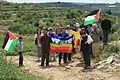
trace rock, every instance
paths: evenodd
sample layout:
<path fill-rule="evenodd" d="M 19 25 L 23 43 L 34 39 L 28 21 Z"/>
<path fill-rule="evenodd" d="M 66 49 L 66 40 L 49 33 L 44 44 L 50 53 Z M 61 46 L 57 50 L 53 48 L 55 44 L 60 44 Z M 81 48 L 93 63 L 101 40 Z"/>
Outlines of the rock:
<path fill-rule="evenodd" d="M 96 68 L 99 69 L 100 69 L 104 67 L 104 65 L 101 65 Z"/>
<path fill-rule="evenodd" d="M 114 56 L 111 56 L 107 58 L 107 62 L 108 64 L 112 64 L 114 61 Z"/>
<path fill-rule="evenodd" d="M 71 69 L 71 66 L 66 66 L 65 68 L 67 69 Z"/>
<path fill-rule="evenodd" d="M 96 80 L 94 78 L 90 78 L 89 80 Z"/>
<path fill-rule="evenodd" d="M 100 78 L 100 80 L 104 80 L 104 78 Z"/>
<path fill-rule="evenodd" d="M 108 67 L 109 69 L 113 69 L 113 67 L 109 65 Z"/>
<path fill-rule="evenodd" d="M 119 64 L 115 64 L 115 66 L 120 67 L 120 62 Z"/>
<path fill-rule="evenodd" d="M 106 69 L 103 71 L 108 72 L 110 71 L 110 69 Z"/>
<path fill-rule="evenodd" d="M 29 71 L 30 69 L 26 67 L 25 66 L 24 71 Z"/>

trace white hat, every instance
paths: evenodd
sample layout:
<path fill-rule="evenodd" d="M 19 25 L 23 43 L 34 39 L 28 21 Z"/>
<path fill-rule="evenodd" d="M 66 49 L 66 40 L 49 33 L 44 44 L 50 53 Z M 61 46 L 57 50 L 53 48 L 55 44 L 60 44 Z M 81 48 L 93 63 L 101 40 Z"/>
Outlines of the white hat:
<path fill-rule="evenodd" d="M 91 25 L 97 27 L 98 26 L 95 22 L 94 24 Z"/>

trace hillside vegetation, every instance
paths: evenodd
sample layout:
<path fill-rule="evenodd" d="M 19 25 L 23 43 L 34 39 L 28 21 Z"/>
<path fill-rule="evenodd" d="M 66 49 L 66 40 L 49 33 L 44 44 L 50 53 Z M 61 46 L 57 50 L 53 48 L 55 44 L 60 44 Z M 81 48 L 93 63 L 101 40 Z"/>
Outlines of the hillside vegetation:
<path fill-rule="evenodd" d="M 36 28 L 41 27 L 55 27 L 56 23 L 60 23 L 61 25 L 65 25 L 65 26 L 73 23 L 72 19 L 74 18 L 76 19 L 75 21 L 76 23 L 83 24 L 82 18 L 87 17 L 85 16 L 91 12 L 84 12 L 79 9 L 56 7 L 48 6 L 48 5 L 46 6 L 42 4 L 24 3 L 20 3 L 22 4 L 15 3 L 1 2 L 0 5 L 1 5 L 0 8 L 0 29 L 1 27 L 0 34 L 2 36 L 4 36 L 8 29 L 13 32 L 24 35 L 32 35 L 35 34 L 36 30 Z M 108 13 L 101 12 L 99 23 L 100 26 L 100 23 L 103 18 L 107 18 L 111 20 L 113 25 L 111 31 L 111 40 L 116 41 L 114 40 L 119 40 L 120 38 L 115 36 L 117 35 L 116 34 L 118 35 L 116 36 L 120 36 L 119 24 L 120 18 L 116 16 L 107 14 Z M 33 38 L 29 37 L 24 39 L 25 45 L 25 54 L 34 55 L 34 47 L 32 46 L 33 42 Z M 2 37 L 0 43 L 4 42 L 3 41 L 3 38 Z M 26 44 L 31 44 L 31 46 L 29 45 Z"/>
<path fill-rule="evenodd" d="M 72 24 L 72 19 L 74 18 L 77 20 L 74 22 L 78 23 L 83 24 L 82 20 L 89 12 L 88 13 L 84 12 L 79 9 L 63 8 L 59 7 L 55 7 L 45 6 L 40 4 L 36 4 L 28 3 L 30 4 L 24 3 L 20 4 L 16 3 L 0 2 L 0 47 L 1 49 L 4 38 L 5 34 L 9 29 L 12 32 L 24 35 L 23 37 L 24 47 L 24 55 L 36 56 L 35 55 L 34 48 L 33 39 L 32 35 L 35 34 L 36 30 L 36 28 L 41 27 L 55 27 L 56 23 L 60 23 L 62 25 L 67 25 Z M 6 52 L 0 49 L 0 80 L 44 80 L 43 78 L 36 76 L 29 75 L 25 73 L 21 72 L 22 71 L 21 68 L 16 68 L 18 67 L 14 64 L 10 62 L 9 63 L 5 60 L 4 59 Z M 111 40 L 119 40 L 120 38 L 120 31 L 119 27 L 120 23 L 120 18 L 116 16 L 110 15 L 107 14 L 102 12 L 100 17 L 99 24 L 103 18 L 107 18 L 111 20 L 113 25 L 111 32 L 112 34 Z M 110 46 L 103 49 L 102 47 L 101 49 L 101 53 L 104 53 L 108 58 L 108 53 L 110 54 L 119 51 L 116 47 L 117 46 Z M 32 69 L 34 73 L 35 72 L 34 68 L 43 70 L 43 72 L 44 73 L 45 73 L 44 70 L 46 69 L 42 69 L 33 61 L 31 65 L 31 66 L 29 64 L 28 67 L 32 66 L 31 71 Z M 38 66 L 37 67 L 37 68 L 33 66 L 33 64 Z M 25 36 L 29 34 L 29 38 Z M 42 72 L 42 71 L 41 71 L 37 70 L 35 71 Z M 17 52 L 15 51 L 14 53 L 16 54 Z M 54 74 L 50 74 L 50 75 L 54 75 L 56 77 Z M 28 60 L 29 63 L 30 61 L 32 60 Z M 60 78 L 62 77 L 58 75 Z M 74 71 L 70 71 L 73 72 L 74 74 Z M 52 69 L 55 70 L 56 70 L 57 69 Z M 77 74 L 79 77 L 78 73 Z M 82 76 L 83 77 L 86 75 Z M 75 70 L 74 68 L 73 70 Z M 47 72 L 49 72 L 48 70 Z M 56 75 L 56 71 L 55 72 Z M 57 73 L 59 73 L 58 71 Z M 75 74 L 76 76 L 76 73 Z M 70 75 L 69 76 L 70 78 Z"/>
<path fill-rule="evenodd" d="M 21 34 L 34 34 L 36 30 L 37 27 L 55 27 L 56 23 L 60 23 L 61 25 L 65 25 L 65 26 L 73 23 L 73 19 L 72 21 L 73 18 L 77 19 L 74 21 L 77 23 L 83 24 L 82 18 L 83 18 L 89 13 L 84 12 L 79 9 L 75 9 L 67 8 L 56 7 L 44 6 L 39 4 L 35 4 L 29 3 L 30 4 L 25 3 L 19 4 L 15 3 L 1 2 L 0 5 L 1 5 L 0 8 L 1 12 L 0 10 L 0 25 L 5 27 L 6 25 L 7 27 L 10 31 L 15 32 Z M 101 19 L 104 17 L 108 18 L 112 20 L 113 24 L 115 24 L 116 18 L 115 16 L 110 15 L 103 13 L 101 13 L 101 18 L 99 22 L 101 22 Z"/>

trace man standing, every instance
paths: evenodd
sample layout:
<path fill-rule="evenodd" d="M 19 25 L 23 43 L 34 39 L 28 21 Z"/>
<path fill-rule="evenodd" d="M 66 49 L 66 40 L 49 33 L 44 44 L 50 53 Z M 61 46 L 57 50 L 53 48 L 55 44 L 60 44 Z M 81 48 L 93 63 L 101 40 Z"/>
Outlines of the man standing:
<path fill-rule="evenodd" d="M 53 61 L 56 61 L 56 53 L 51 53 L 50 55 L 50 59 L 51 61 L 53 57 Z M 49 36 L 53 34 L 54 34 L 53 30 L 50 26 L 50 28 L 48 28 L 48 32 L 49 30 L 48 34 Z"/>
<path fill-rule="evenodd" d="M 93 28 L 91 34 L 92 40 L 93 38 L 92 49 L 93 57 L 95 58 L 95 62 L 96 64 L 99 60 L 100 62 L 99 51 L 99 45 L 100 37 L 100 33 L 99 28 L 97 24 L 93 24 L 92 27 Z"/>
<path fill-rule="evenodd" d="M 63 59 L 64 63 L 67 63 L 67 54 L 69 53 L 64 53 L 60 52 L 59 55 L 59 66 L 61 63 L 62 56 L 63 54 Z M 63 38 L 70 36 L 66 33 L 66 32 L 64 28 L 62 28 L 62 30 L 61 34 L 57 35 Z"/>
<path fill-rule="evenodd" d="M 108 37 L 111 27 L 111 21 L 107 19 L 103 19 L 105 20 L 102 20 L 101 25 L 101 27 L 103 31 L 103 41 L 104 45 L 106 45 L 108 41 Z"/>
<path fill-rule="evenodd" d="M 22 67 L 23 65 L 23 40 L 22 42 L 23 38 L 21 37 L 19 37 L 19 40 L 17 45 L 19 56 L 19 67 Z"/>
<path fill-rule="evenodd" d="M 73 35 L 69 25 L 66 27 L 66 33 L 70 36 L 72 36 Z M 72 58 L 72 53 L 69 53 L 68 56 L 68 61 L 71 62 Z M 74 40 L 73 38 L 72 44 L 73 50 L 72 49 L 73 54 L 75 50 L 74 46 L 75 44 L 74 45 Z"/>
<path fill-rule="evenodd" d="M 45 34 L 41 37 L 41 41 L 42 53 L 42 57 L 41 66 L 44 66 L 45 59 L 46 61 L 46 66 L 49 66 L 49 58 L 50 48 L 50 44 L 52 41 L 50 37 L 50 36 L 47 35 L 47 28 L 43 28 L 43 34 Z"/>
<path fill-rule="evenodd" d="M 85 68 L 84 66 L 83 72 L 86 72 L 88 68 L 89 70 L 91 66 L 90 53 L 90 45 L 93 41 L 91 37 L 92 36 L 90 36 L 85 32 L 87 31 L 82 31 L 81 34 L 81 45 L 80 43 L 81 47 L 81 50 L 83 54 L 83 58 L 85 63 Z"/>

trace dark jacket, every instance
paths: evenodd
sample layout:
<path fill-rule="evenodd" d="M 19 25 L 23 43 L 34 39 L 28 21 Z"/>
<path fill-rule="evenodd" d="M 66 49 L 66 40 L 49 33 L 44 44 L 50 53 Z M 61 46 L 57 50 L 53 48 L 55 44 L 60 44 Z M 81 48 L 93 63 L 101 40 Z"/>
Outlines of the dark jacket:
<path fill-rule="evenodd" d="M 50 43 L 52 43 L 52 41 L 51 37 L 47 35 L 46 37 L 45 35 L 41 37 L 41 41 L 42 53 L 49 53 L 50 51 Z"/>
<path fill-rule="evenodd" d="M 87 37 L 82 37 L 81 42 L 81 51 L 83 51 L 83 52 L 89 49 L 91 44 L 93 41 L 93 40 L 90 35 L 85 36 Z"/>
<path fill-rule="evenodd" d="M 105 20 L 102 20 L 101 24 L 101 28 L 104 30 L 110 30 L 111 28 L 111 21 L 107 19 L 103 19 Z"/>
<path fill-rule="evenodd" d="M 81 51 L 84 51 L 87 46 L 89 46 L 89 44 L 85 44 L 85 43 L 87 40 L 88 36 L 84 37 L 81 41 Z"/>

